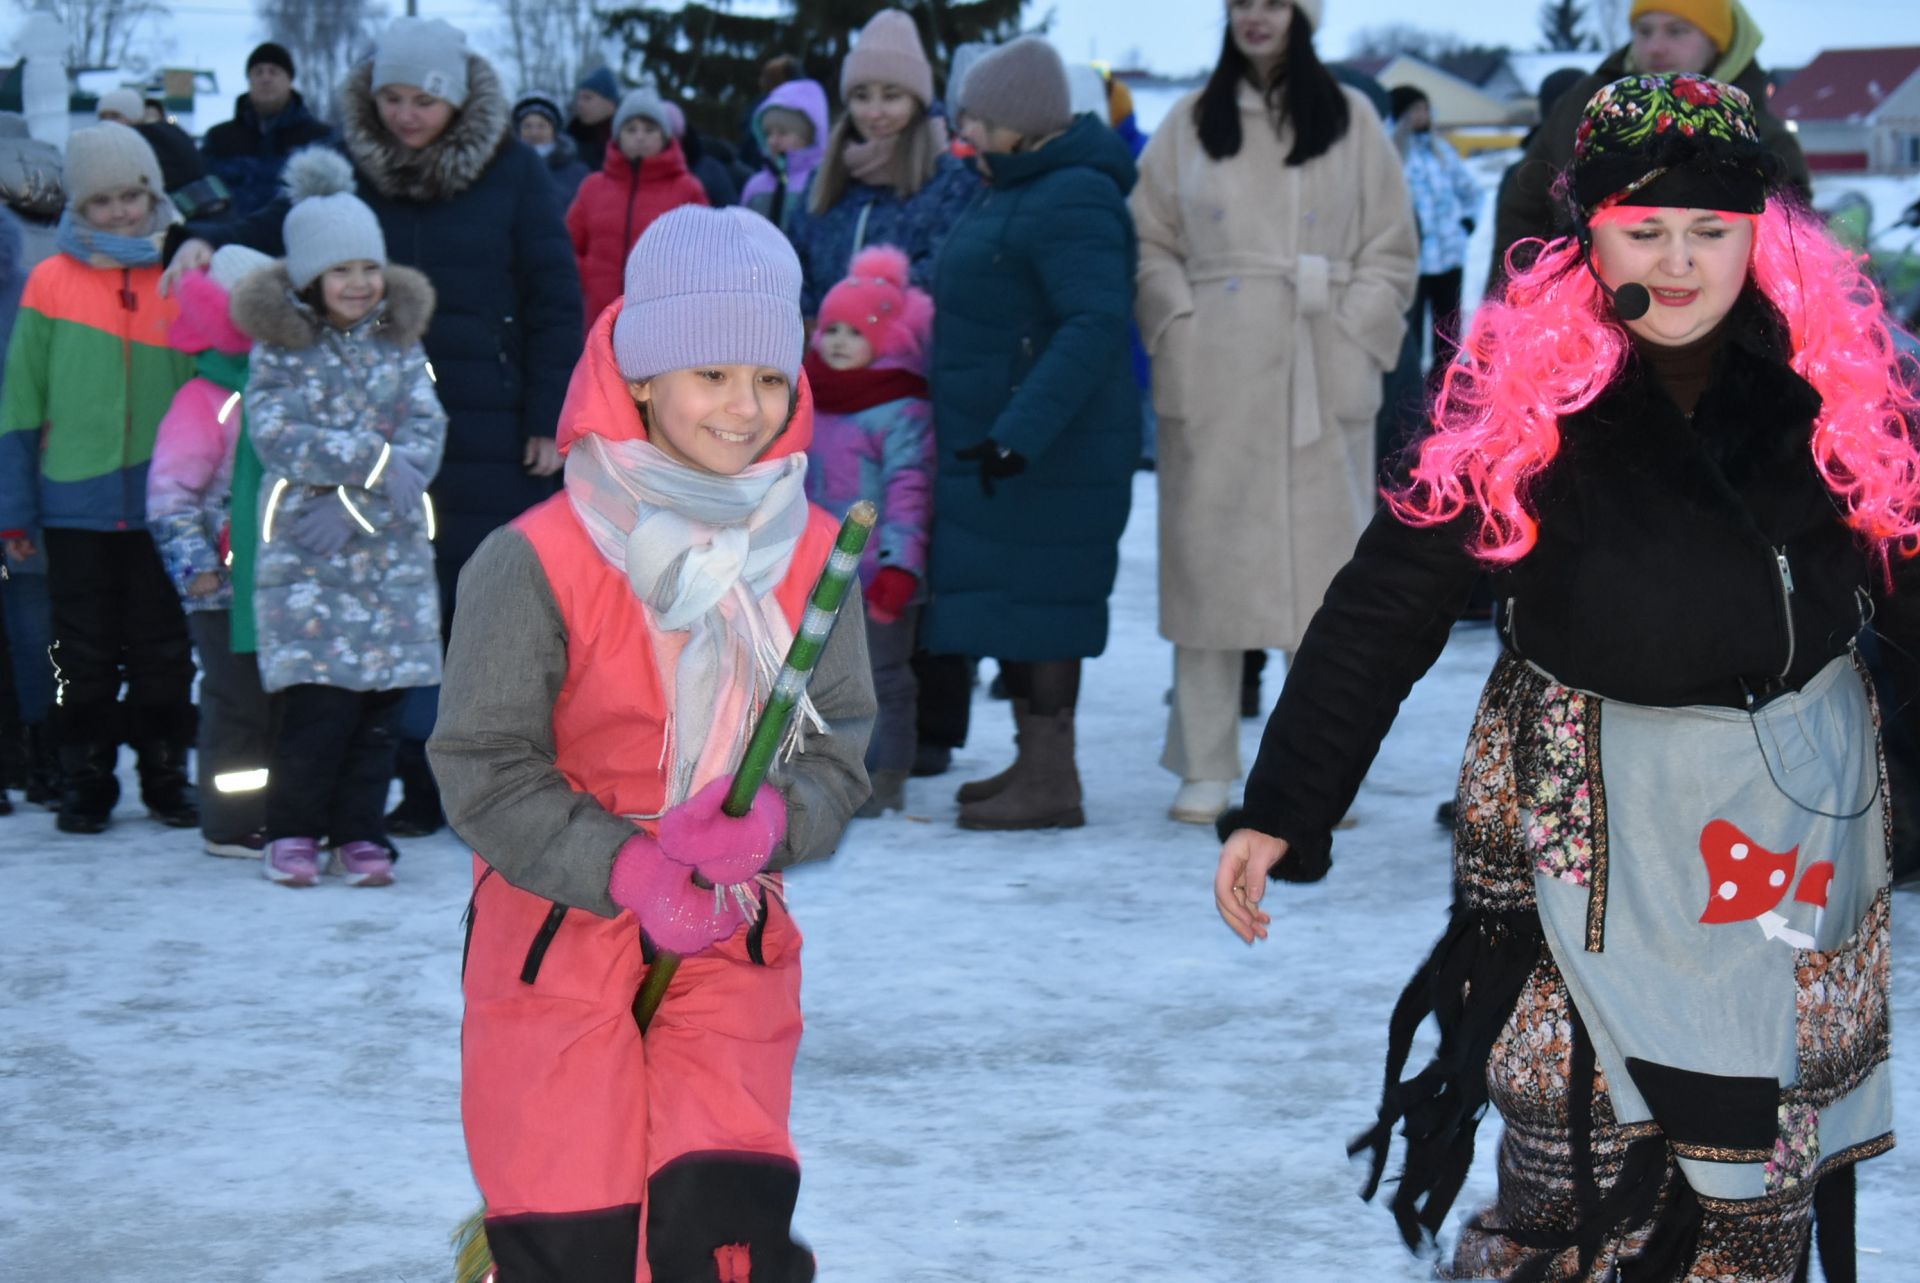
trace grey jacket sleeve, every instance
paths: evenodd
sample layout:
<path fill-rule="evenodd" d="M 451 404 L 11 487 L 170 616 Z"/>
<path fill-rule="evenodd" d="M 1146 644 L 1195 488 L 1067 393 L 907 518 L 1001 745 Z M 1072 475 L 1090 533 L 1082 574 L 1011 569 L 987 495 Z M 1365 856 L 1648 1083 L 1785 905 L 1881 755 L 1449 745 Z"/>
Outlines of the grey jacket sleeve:
<path fill-rule="evenodd" d="M 808 733 L 803 750 L 790 761 L 776 761 L 769 781 L 784 794 L 789 811 L 786 837 L 769 862 L 772 869 L 832 855 L 854 812 L 871 794 L 864 759 L 877 708 L 866 641 L 865 613 L 857 590 L 847 598 L 817 662 L 807 691 L 829 729 L 825 734 Z"/>
<path fill-rule="evenodd" d="M 459 579 L 459 605 L 442 680 L 438 721 L 427 749 L 451 827 L 512 885 L 542 897 L 611 918 L 621 912 L 607 893 L 612 864 L 621 845 L 640 830 L 633 823 L 609 813 L 589 794 L 575 790 L 556 766 L 552 717 L 568 668 L 566 626 L 535 551 L 520 532 L 506 527 L 489 536 L 464 566 Z"/>

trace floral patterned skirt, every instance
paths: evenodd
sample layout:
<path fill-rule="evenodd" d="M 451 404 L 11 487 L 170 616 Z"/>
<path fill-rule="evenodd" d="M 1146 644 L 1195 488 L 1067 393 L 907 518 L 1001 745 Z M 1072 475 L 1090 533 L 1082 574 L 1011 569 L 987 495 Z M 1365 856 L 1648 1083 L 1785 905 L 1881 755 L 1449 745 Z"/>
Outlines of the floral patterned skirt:
<path fill-rule="evenodd" d="M 1686 1179 L 1667 1135 L 1651 1120 L 1622 1125 L 1572 991 L 1542 931 L 1535 875 L 1589 888 L 1602 906 L 1587 926 L 1594 949 L 1605 926 L 1607 794 L 1599 769 L 1600 701 L 1568 690 L 1508 652 L 1489 678 L 1472 730 L 1460 782 L 1455 839 L 1456 904 L 1447 934 L 1402 996 L 1390 1036 L 1388 1087 L 1377 1126 L 1354 1149 L 1373 1149 L 1376 1183 L 1399 1121 L 1412 1140 L 1391 1207 L 1409 1244 L 1433 1241 L 1465 1176 L 1480 1110 L 1490 1103 L 1502 1119 L 1496 1199 L 1469 1219 L 1436 1276 L 1454 1280 L 1537 1279 L 1613 1283 L 1629 1261 L 1659 1280 L 1789 1283 L 1804 1275 L 1816 1213 L 1822 1218 L 1821 1253 L 1829 1251 L 1828 1215 L 1848 1226 L 1833 1237 L 1851 1257 L 1851 1163 L 1891 1146 L 1891 1134 L 1821 1158 L 1816 1147 L 1799 1179 L 1769 1185 L 1765 1197 L 1719 1198 L 1698 1194 Z M 1803 969 L 1799 978 L 1802 1033 L 1800 1085 L 1853 1082 L 1885 1056 L 1884 1037 L 1837 1020 L 1816 1022 L 1847 1054 L 1807 1055 L 1808 1000 L 1834 984 Z M 1430 1014 L 1440 1026 L 1440 1051 L 1420 1073 L 1401 1078 L 1414 1028 Z M 1861 975 L 1860 996 L 1885 995 L 1885 953 L 1866 950 L 1877 961 Z M 1885 942 L 1884 890 L 1860 928 L 1863 939 Z"/>
<path fill-rule="evenodd" d="M 1576 1233 L 1580 1227 L 1573 1139 L 1569 1125 L 1574 1032 L 1573 1009 L 1556 964 L 1544 952 L 1495 1045 L 1486 1070 L 1490 1099 L 1505 1124 L 1498 1151 L 1498 1194 L 1463 1228 L 1451 1258 L 1437 1269 L 1438 1277 L 1451 1280 L 1506 1280 L 1538 1253 L 1528 1240 Z M 1685 1278 L 1688 1283 L 1791 1283 L 1808 1249 L 1814 1186 L 1808 1182 L 1776 1198 L 1745 1204 L 1716 1204 L 1703 1209 L 1696 1256 Z M 1585 1087 L 1591 1098 L 1591 1158 L 1594 1182 L 1603 1195 L 1616 1183 L 1631 1135 L 1614 1123 L 1604 1072 L 1596 1069 Z M 1579 1271 L 1576 1248 L 1561 1249 L 1547 1272 L 1548 1279 L 1606 1283 L 1614 1278 L 1620 1261 L 1637 1256 L 1652 1230 L 1639 1224 L 1611 1237 L 1586 1272 Z M 1669 1162 L 1661 1178 L 1668 1198 L 1679 1171 Z"/>

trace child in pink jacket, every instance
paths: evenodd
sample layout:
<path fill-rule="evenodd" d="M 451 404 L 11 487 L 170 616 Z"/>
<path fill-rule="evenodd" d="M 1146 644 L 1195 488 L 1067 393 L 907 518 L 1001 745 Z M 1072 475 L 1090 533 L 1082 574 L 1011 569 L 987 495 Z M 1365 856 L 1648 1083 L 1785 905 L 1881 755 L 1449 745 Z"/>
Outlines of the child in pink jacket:
<path fill-rule="evenodd" d="M 861 567 L 869 652 L 879 712 L 866 757 L 873 795 L 857 814 L 869 818 L 904 808 L 904 790 L 915 752 L 917 686 L 911 663 L 927 557 L 936 453 L 925 370 L 933 320 L 933 301 L 909 284 L 909 256 L 897 247 L 876 244 L 855 255 L 848 275 L 825 295 L 805 367 L 815 397 L 815 424 L 806 479 L 808 498 L 840 518 L 859 500 L 873 501 L 880 514 Z"/>
<path fill-rule="evenodd" d="M 167 333 L 172 347 L 195 356 L 196 376 L 179 389 L 160 424 L 147 481 L 147 521 L 161 558 L 182 600 L 201 672 L 196 772 L 205 850 L 213 855 L 258 859 L 263 843 L 268 724 L 266 700 L 252 653 L 234 653 L 231 629 L 234 593 L 229 574 L 229 500 L 252 340 L 235 326 L 229 315 L 229 295 L 242 278 L 273 261 L 256 251 L 237 245 L 220 249 L 207 269 L 186 275 L 179 286 L 180 314 Z"/>

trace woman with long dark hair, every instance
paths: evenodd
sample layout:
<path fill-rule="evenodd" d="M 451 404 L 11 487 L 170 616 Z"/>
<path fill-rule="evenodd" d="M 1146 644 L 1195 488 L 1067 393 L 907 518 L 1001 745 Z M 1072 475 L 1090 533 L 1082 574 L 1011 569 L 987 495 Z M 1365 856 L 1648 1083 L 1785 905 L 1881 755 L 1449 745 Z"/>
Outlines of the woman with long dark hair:
<path fill-rule="evenodd" d="M 1322 0 L 1230 0 L 1221 57 L 1206 87 L 1178 103 L 1146 149 L 1130 204 L 1141 239 L 1136 316 L 1153 361 L 1154 403 L 1159 416 L 1160 628 L 1176 649 L 1176 672 L 1164 765 L 1183 780 L 1170 814 L 1177 820 L 1208 824 L 1226 809 L 1240 766 L 1238 743 L 1243 651 L 1296 648 L 1308 618 L 1373 510 L 1373 424 L 1385 372 L 1396 360 L 1417 270 L 1417 239 L 1399 158 L 1366 97 L 1337 83 L 1312 47 Z"/>

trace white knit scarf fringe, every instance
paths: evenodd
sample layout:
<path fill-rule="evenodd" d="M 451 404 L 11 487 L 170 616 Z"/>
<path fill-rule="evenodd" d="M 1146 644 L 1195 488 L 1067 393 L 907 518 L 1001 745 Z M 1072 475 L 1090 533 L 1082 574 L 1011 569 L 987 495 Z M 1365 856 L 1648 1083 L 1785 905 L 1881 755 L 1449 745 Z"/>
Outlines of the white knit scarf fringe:
<path fill-rule="evenodd" d="M 665 805 L 675 805 L 711 781 L 738 768 L 758 709 L 765 705 L 794 636 L 776 597 L 809 520 L 804 487 L 806 457 L 798 454 L 754 464 L 730 477 L 679 464 L 645 440 L 614 441 L 588 434 L 569 449 L 564 480 L 571 506 L 604 559 L 623 574 L 646 610 L 659 653 L 659 632 L 685 632 L 689 635 L 674 667 L 663 766 L 671 761 Z M 804 726 L 826 729 L 817 711 L 804 695 L 785 751 L 796 751 Z M 738 706 L 745 714 L 718 726 L 727 707 Z"/>

